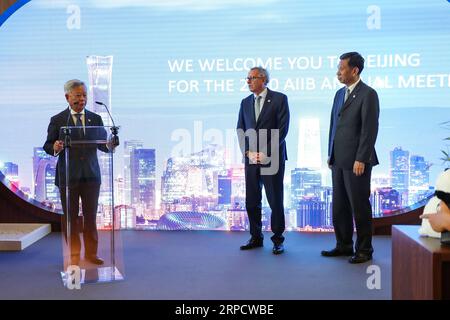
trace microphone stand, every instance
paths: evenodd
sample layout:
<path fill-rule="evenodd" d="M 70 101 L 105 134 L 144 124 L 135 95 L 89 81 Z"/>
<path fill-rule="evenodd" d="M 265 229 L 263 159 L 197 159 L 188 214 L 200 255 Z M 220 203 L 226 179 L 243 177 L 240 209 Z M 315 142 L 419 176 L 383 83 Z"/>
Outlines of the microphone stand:
<path fill-rule="evenodd" d="M 64 149 L 65 161 L 65 204 L 66 210 L 65 214 L 66 222 L 66 240 L 69 254 L 68 261 L 69 266 L 72 262 L 72 239 L 71 241 L 73 229 L 71 225 L 71 219 L 70 215 L 71 211 L 70 200 L 70 194 L 69 185 L 70 181 L 69 160 L 71 144 L 71 131 L 67 126 L 63 129 L 64 139 Z"/>
<path fill-rule="evenodd" d="M 96 104 L 103 105 L 105 108 L 111 120 L 113 125 L 110 129 L 112 134 L 112 139 L 113 146 L 118 146 L 119 144 L 119 140 L 118 133 L 119 127 L 116 126 L 112 117 L 110 113 L 109 109 L 106 104 L 103 103 L 98 101 L 95 101 Z"/>
<path fill-rule="evenodd" d="M 71 116 L 70 107 L 69 108 L 69 113 L 67 119 L 65 128 L 63 129 L 64 139 L 64 146 L 68 148 L 72 147 L 71 146 L 71 139 L 70 134 L 71 136 L 71 131 L 69 128 L 69 121 Z"/>
<path fill-rule="evenodd" d="M 112 220 L 112 225 L 110 242 L 111 248 L 110 252 L 112 268 L 112 272 L 111 276 L 114 281 L 116 277 L 116 271 L 115 242 L 116 222 L 116 218 L 114 200 L 114 182 L 113 175 L 114 177 L 113 160 L 112 155 L 109 159 L 109 162 L 111 170 L 110 179 L 111 190 L 112 198 L 111 196 L 112 217 L 111 222 Z M 114 120 L 113 119 L 106 104 L 98 101 L 95 101 L 96 104 L 103 105 L 107 111 L 113 125 L 110 129 L 112 134 L 112 139 L 113 147 L 119 146 L 119 140 L 118 133 L 119 127 L 115 126 Z"/>

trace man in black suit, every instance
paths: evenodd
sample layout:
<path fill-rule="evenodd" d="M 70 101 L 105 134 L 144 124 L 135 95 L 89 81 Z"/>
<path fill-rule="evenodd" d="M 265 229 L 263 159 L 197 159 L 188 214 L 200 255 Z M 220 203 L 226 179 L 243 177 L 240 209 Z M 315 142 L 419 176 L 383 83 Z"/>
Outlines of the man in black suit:
<path fill-rule="evenodd" d="M 111 150 L 116 146 L 102 144 L 100 145 L 90 144 L 82 147 L 71 147 L 69 159 L 69 186 L 70 194 L 69 206 L 70 210 L 69 214 L 71 230 L 70 235 L 71 248 L 69 248 L 71 256 L 71 264 L 79 264 L 81 246 L 79 234 L 82 228 L 85 248 L 85 259 L 97 265 L 103 264 L 103 260 L 97 256 L 98 242 L 98 236 L 96 224 L 96 217 L 101 181 L 101 175 L 97 155 L 97 148 L 104 152 Z M 59 187 L 63 209 L 65 214 L 63 220 L 63 231 L 67 238 L 66 221 L 67 217 L 66 204 L 66 188 L 64 138 L 60 127 L 74 126 L 71 130 L 71 136 L 72 140 L 106 139 L 107 134 L 104 129 L 86 130 L 89 126 L 103 126 L 102 118 L 98 115 L 85 109 L 87 101 L 87 88 L 83 82 L 77 79 L 66 82 L 64 87 L 66 99 L 69 105 L 65 110 L 52 117 L 49 124 L 47 138 L 43 148 L 49 155 L 58 156 L 56 171 L 55 184 Z M 81 197 L 84 226 L 79 226 L 78 219 L 80 198 Z M 96 131 L 96 137 L 91 136 Z"/>
<path fill-rule="evenodd" d="M 332 201 L 333 223 L 336 239 L 336 247 L 328 251 L 322 251 L 322 255 L 328 257 L 350 255 L 349 263 L 361 263 L 371 260 L 373 252 L 372 241 L 372 213 L 370 201 L 370 184 L 372 167 L 379 163 L 375 150 L 375 144 L 378 132 L 379 104 L 378 96 L 375 90 L 361 81 L 360 75 L 364 67 L 364 59 L 358 52 L 351 52 L 341 55 L 337 74 L 338 80 L 346 86 L 336 92 L 331 115 L 328 149 L 328 164 L 332 171 L 333 197 Z M 357 236 L 354 251 L 353 250 L 353 217 L 356 225 Z"/>
<path fill-rule="evenodd" d="M 289 122 L 289 109 L 287 96 L 281 93 L 270 90 L 266 87 L 269 81 L 268 71 L 261 67 L 255 67 L 248 72 L 247 83 L 252 94 L 242 100 L 237 124 L 238 134 L 241 150 L 245 158 L 246 206 L 250 224 L 251 239 L 244 245 L 240 247 L 241 251 L 263 246 L 262 219 L 262 185 L 264 187 L 271 210 L 271 229 L 274 234 L 271 238 L 274 244 L 272 252 L 276 254 L 284 253 L 284 240 L 283 233 L 285 229 L 285 223 L 283 197 L 283 180 L 287 156 L 285 139 L 288 132 Z"/>

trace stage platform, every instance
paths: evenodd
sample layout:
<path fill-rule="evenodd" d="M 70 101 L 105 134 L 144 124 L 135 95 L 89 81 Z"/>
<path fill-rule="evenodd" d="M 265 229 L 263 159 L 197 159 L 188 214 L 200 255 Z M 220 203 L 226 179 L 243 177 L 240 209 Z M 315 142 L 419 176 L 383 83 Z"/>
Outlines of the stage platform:
<path fill-rule="evenodd" d="M 18 251 L 23 250 L 35 242 L 39 240 L 51 232 L 51 228 L 50 224 L 24 223 L 0 223 L 0 251 Z"/>
<path fill-rule="evenodd" d="M 346 257 L 330 258 L 321 257 L 320 250 L 333 248 L 334 234 L 299 233 L 295 232 L 286 233 L 286 252 L 278 256 L 273 255 L 269 232 L 265 236 L 265 244 L 263 248 L 247 251 L 240 251 L 239 246 L 247 241 L 249 234 L 244 232 L 199 231 L 122 231 L 126 280 L 119 282 L 83 285 L 80 290 L 68 290 L 63 286 L 60 276 L 62 265 L 61 233 L 52 233 L 21 252 L 0 252 L 0 299 L 139 299 L 162 300 L 292 300 L 315 299 L 391 299 L 391 238 L 387 236 L 374 236 L 374 260 L 365 264 L 353 265 L 349 264 Z M 371 289 L 367 288 L 367 279 L 372 275 L 367 273 L 367 268 L 371 265 L 379 266 L 381 273 L 381 289 Z"/>

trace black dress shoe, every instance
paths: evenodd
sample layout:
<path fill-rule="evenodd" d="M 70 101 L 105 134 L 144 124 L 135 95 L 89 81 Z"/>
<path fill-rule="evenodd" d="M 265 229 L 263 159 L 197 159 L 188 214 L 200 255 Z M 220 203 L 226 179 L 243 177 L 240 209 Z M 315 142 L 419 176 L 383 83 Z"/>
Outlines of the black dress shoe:
<path fill-rule="evenodd" d="M 352 249 L 343 250 L 336 248 L 333 249 L 328 251 L 321 251 L 321 255 L 327 257 L 346 256 L 352 256 L 354 253 Z"/>
<path fill-rule="evenodd" d="M 263 240 L 261 239 L 250 239 L 246 244 L 241 246 L 240 249 L 241 250 L 247 250 L 260 247 L 263 247 Z"/>
<path fill-rule="evenodd" d="M 284 252 L 284 248 L 283 244 L 275 244 L 273 247 L 273 251 L 272 249 L 273 254 L 282 254 Z"/>
<path fill-rule="evenodd" d="M 104 263 L 104 260 L 95 255 L 88 255 L 90 256 L 85 256 L 85 259 L 90 262 L 94 264 L 101 265 L 105 264 Z"/>
<path fill-rule="evenodd" d="M 358 253 L 355 254 L 349 259 L 349 263 L 354 264 L 362 263 L 366 262 L 370 260 L 372 260 L 372 254 Z"/>

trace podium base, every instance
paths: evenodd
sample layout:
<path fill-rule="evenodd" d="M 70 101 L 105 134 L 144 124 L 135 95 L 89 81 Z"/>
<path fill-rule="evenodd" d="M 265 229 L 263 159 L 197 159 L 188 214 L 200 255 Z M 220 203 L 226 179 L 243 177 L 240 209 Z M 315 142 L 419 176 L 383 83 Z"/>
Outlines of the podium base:
<path fill-rule="evenodd" d="M 111 282 L 116 281 L 120 281 L 124 280 L 124 277 L 119 270 L 115 267 L 110 266 L 106 267 L 101 267 L 89 269 L 82 269 L 76 265 L 72 265 L 68 267 L 67 271 L 62 271 L 60 272 L 63 283 L 64 286 L 69 289 L 81 289 L 81 284 L 96 283 Z"/>

